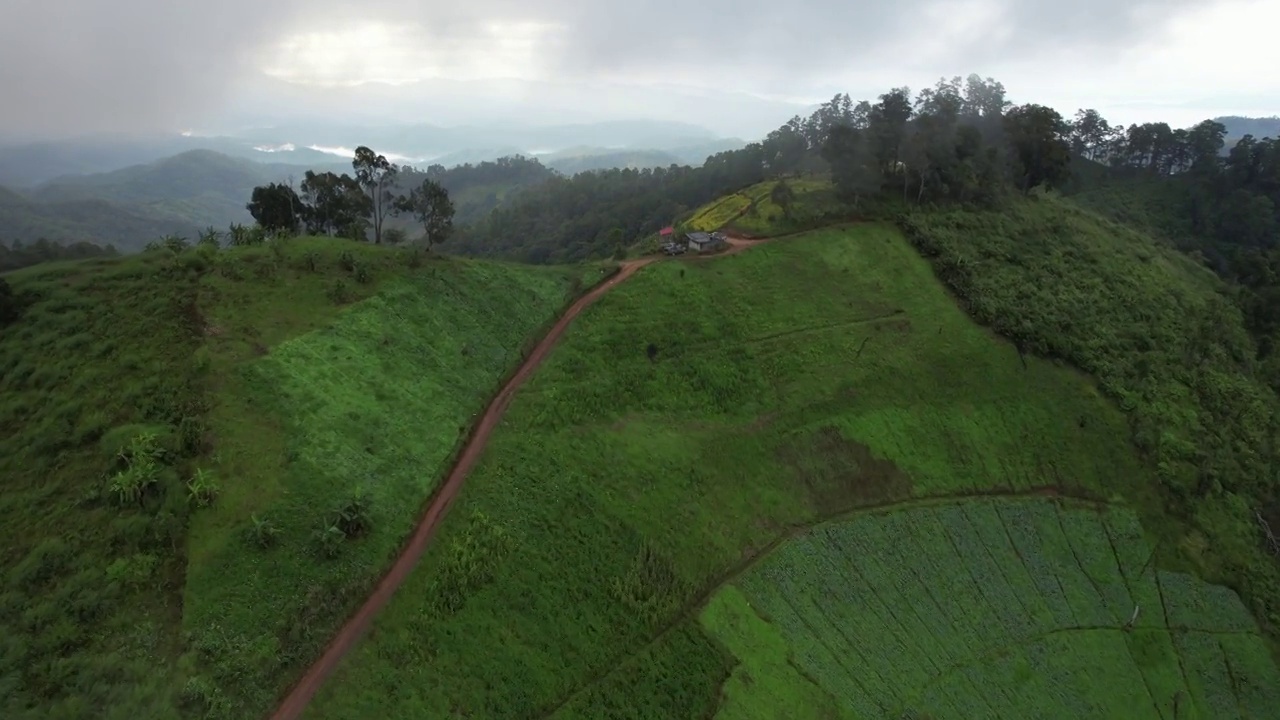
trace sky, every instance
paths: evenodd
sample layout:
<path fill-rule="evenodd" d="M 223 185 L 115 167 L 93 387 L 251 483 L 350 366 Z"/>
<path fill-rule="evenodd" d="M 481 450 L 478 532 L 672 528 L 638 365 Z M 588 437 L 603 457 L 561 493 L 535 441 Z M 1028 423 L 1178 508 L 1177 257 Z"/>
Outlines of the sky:
<path fill-rule="evenodd" d="M 659 0 L 617 3 L 596 0 L 131 0 L 0 0 L 0 136 L 33 138 L 120 131 L 175 131 L 264 114 L 318 114 L 334 120 L 383 117 L 449 124 L 483 121 L 497 115 L 546 122 L 607 118 L 685 119 L 725 135 L 757 134 L 782 123 L 793 111 L 841 92 L 869 99 L 893 86 L 930 86 L 940 77 L 978 73 L 1002 81 L 1014 102 L 1043 102 L 1070 116 L 1080 107 L 1095 107 L 1115 123 L 1163 120 L 1182 126 L 1218 114 L 1280 115 L 1280 46 L 1271 36 L 1280 14 L 1276 0 L 934 0 Z"/>

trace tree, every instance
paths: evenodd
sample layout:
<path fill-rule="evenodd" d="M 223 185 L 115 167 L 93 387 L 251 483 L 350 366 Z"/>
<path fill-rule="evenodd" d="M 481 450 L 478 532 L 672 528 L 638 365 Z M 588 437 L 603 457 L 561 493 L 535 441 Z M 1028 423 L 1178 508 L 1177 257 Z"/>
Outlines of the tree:
<path fill-rule="evenodd" d="M 778 177 L 794 172 L 800 168 L 809 145 L 803 131 L 802 123 L 799 117 L 794 117 L 785 125 L 770 133 L 762 144 L 765 152 L 766 165 L 771 175 Z"/>
<path fill-rule="evenodd" d="M 1216 172 L 1219 168 L 1219 158 L 1225 143 L 1226 128 L 1222 123 L 1211 120 L 1205 120 L 1190 129 L 1186 135 L 1186 142 L 1188 147 L 1189 163 L 1192 170 L 1203 174 Z"/>
<path fill-rule="evenodd" d="M 361 146 L 356 149 L 352 164 L 355 171 L 356 179 L 368 196 L 369 203 L 365 217 L 371 217 L 373 226 L 375 243 L 381 244 L 383 224 L 386 217 L 393 212 L 396 204 L 396 197 L 391 189 L 399 169 L 382 155 L 376 153 L 366 146 Z"/>
<path fill-rule="evenodd" d="M 908 132 L 908 124 L 913 112 L 910 96 L 910 91 L 906 88 L 898 88 L 880 96 L 879 102 L 871 107 L 868 123 L 868 129 L 871 148 L 883 178 L 887 179 L 893 177 L 899 170 L 903 146 Z"/>
<path fill-rule="evenodd" d="M 307 220 L 309 232 L 334 236 L 350 236 L 354 227 L 371 214 L 371 199 L 364 192 L 359 182 L 345 173 L 339 176 L 331 172 L 318 174 L 308 170 L 301 185 L 302 196 L 310 205 Z"/>
<path fill-rule="evenodd" d="M 1104 161 L 1107 148 L 1112 132 L 1112 128 L 1108 122 L 1096 109 L 1079 109 L 1071 126 L 1070 139 L 1073 151 L 1077 154 L 1094 161 Z"/>
<path fill-rule="evenodd" d="M 1070 157 L 1069 147 L 1064 137 L 1066 127 L 1060 114 L 1051 108 L 1034 104 L 1028 104 L 1013 108 L 1005 115 L 1004 122 L 1013 154 L 1014 172 L 1021 190 L 1025 193 L 1042 184 L 1051 187 L 1068 177 Z"/>
<path fill-rule="evenodd" d="M 428 249 L 435 245 L 446 240 L 452 231 L 455 208 L 447 192 L 439 182 L 428 177 L 422 181 L 420 186 L 411 190 L 408 196 L 401 197 L 396 202 L 396 211 L 410 214 L 424 227 L 424 239 Z"/>
<path fill-rule="evenodd" d="M 784 180 L 779 180 L 772 189 L 770 195 L 772 202 L 780 207 L 785 218 L 791 219 L 791 210 L 795 196 L 794 191 Z"/>
<path fill-rule="evenodd" d="M 284 231 L 296 233 L 306 214 L 306 206 L 291 186 L 281 183 L 271 183 L 266 186 L 255 187 L 247 208 L 259 226 L 268 231 Z"/>
<path fill-rule="evenodd" d="M 852 201 L 856 208 L 861 195 L 875 192 L 879 186 L 879 176 L 871 165 L 871 161 L 865 142 L 865 132 L 848 125 L 838 125 L 831 128 L 821 151 L 823 159 L 828 163 L 831 169 L 833 183 L 841 196 Z"/>

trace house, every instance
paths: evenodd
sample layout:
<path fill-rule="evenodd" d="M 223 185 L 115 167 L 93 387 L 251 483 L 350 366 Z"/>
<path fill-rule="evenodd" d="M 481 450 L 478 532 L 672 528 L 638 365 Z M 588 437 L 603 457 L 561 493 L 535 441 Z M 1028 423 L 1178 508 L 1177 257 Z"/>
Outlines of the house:
<path fill-rule="evenodd" d="M 707 252 L 718 248 L 725 242 L 723 237 L 720 233 L 711 234 L 703 232 L 693 232 L 686 235 L 687 244 L 690 251 L 699 252 Z"/>
<path fill-rule="evenodd" d="M 675 230 L 673 226 L 668 226 L 663 228 L 659 232 L 660 239 L 667 240 L 671 239 L 674 234 Z"/>

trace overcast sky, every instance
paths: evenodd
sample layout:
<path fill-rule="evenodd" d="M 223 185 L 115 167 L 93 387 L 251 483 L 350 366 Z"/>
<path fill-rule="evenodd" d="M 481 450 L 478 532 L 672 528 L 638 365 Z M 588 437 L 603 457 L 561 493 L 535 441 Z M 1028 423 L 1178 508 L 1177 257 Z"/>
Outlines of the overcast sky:
<path fill-rule="evenodd" d="M 264 77 L 298 83 L 506 78 L 558 82 L 568 97 L 588 108 L 602 83 L 614 88 L 595 115 L 680 117 L 727 134 L 784 122 L 779 105 L 735 105 L 736 123 L 687 101 L 682 105 L 645 87 L 654 83 L 810 103 L 845 90 L 857 99 L 903 84 L 917 88 L 947 76 L 976 72 L 1003 81 L 1014 102 L 1039 101 L 1070 115 L 1080 106 L 1096 107 L 1115 122 L 1164 119 L 1181 126 L 1214 114 L 1280 114 L 1280 45 L 1272 38 L 1280 13 L 1277 0 L 654 0 L 620 3 L 599 0 L 0 0 L 0 135 L 50 135 L 131 129 L 177 130 L 211 123 L 233 112 L 297 110 L 305 103 L 263 103 Z M 455 93 L 433 121 L 456 122 L 491 111 L 479 101 L 470 116 L 466 95 Z M 407 85 L 395 98 L 410 107 L 423 86 Z M 568 122 L 579 120 L 563 100 L 548 112 Z M 539 96 L 527 93 L 518 99 L 538 118 Z M 352 109 L 334 106 L 328 113 L 339 120 Z"/>

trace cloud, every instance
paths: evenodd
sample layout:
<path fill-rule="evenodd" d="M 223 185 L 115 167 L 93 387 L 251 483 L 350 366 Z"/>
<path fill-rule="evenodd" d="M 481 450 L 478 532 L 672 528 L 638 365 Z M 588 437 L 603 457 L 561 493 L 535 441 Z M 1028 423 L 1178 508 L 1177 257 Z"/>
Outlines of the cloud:
<path fill-rule="evenodd" d="M 0 116 L 0 133 L 48 134 L 182 127 L 227 109 L 240 82 L 266 69 L 293 81 L 407 80 L 430 75 L 463 79 L 502 76 L 562 81 L 660 83 L 820 99 L 837 90 L 870 95 L 892 86 L 974 71 L 999 76 L 999 68 L 1062 65 L 1105 67 L 1134 45 L 1155 36 L 1187 9 L 1207 5 L 1186 0 L 903 0 L 893 3 L 870 0 L 656 0 L 617 3 L 588 0 L 223 0 L 0 0 L 6 6 L 0 32 L 0 94 L 7 108 Z M 1004 80 L 1014 94 L 1023 90 Z"/>

